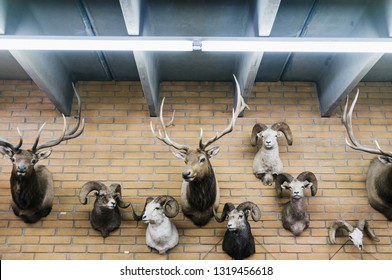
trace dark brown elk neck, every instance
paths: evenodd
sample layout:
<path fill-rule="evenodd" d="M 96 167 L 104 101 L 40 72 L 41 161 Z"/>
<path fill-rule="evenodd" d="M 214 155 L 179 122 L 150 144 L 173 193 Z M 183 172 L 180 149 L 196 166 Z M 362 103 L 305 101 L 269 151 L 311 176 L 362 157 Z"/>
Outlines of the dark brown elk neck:
<path fill-rule="evenodd" d="M 22 177 L 16 174 L 16 170 L 14 167 L 11 174 L 10 182 L 11 184 L 11 192 L 14 202 L 22 209 L 27 209 L 31 205 L 37 205 L 42 199 L 44 195 L 43 189 L 39 187 L 37 175 L 34 169 L 32 172 Z"/>
<path fill-rule="evenodd" d="M 389 204 L 392 204 L 392 165 L 390 165 L 381 172 L 380 173 L 376 178 L 376 187 L 377 193 L 382 200 Z"/>
<path fill-rule="evenodd" d="M 195 180 L 189 183 L 189 192 L 187 198 L 190 205 L 195 209 L 199 211 L 203 211 L 207 209 L 212 206 L 215 200 L 217 190 L 216 189 L 216 179 L 212 167 L 209 167 L 208 174 L 200 180 Z"/>

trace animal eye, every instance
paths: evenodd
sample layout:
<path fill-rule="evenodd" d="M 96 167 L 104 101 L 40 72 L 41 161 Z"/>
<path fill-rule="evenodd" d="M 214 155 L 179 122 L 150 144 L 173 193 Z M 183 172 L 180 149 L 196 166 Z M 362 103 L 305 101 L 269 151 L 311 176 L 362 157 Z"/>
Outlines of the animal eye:
<path fill-rule="evenodd" d="M 156 207 L 155 210 L 159 210 L 160 208 L 161 207 Z"/>
<path fill-rule="evenodd" d="M 31 162 L 32 164 L 36 164 L 37 162 L 37 160 L 36 159 L 32 159 Z"/>
<path fill-rule="evenodd" d="M 239 215 L 239 218 L 242 219 L 243 217 L 243 215 Z"/>
<path fill-rule="evenodd" d="M 354 238 L 351 236 L 349 236 L 349 239 L 352 240 Z"/>
<path fill-rule="evenodd" d="M 16 161 L 14 157 L 13 157 L 11 158 L 10 158 L 12 163 L 16 163 L 14 162 Z"/>
<path fill-rule="evenodd" d="M 200 163 L 204 163 L 206 159 L 203 157 L 204 158 L 200 158 Z"/>

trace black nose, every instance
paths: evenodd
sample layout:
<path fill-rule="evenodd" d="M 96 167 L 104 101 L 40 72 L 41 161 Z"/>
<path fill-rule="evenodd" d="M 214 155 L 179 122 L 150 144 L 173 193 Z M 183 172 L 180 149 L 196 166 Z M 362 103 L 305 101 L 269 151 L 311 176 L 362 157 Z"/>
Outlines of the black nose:
<path fill-rule="evenodd" d="M 182 173 L 182 175 L 183 179 L 187 179 L 191 174 L 191 171 L 186 171 Z"/>

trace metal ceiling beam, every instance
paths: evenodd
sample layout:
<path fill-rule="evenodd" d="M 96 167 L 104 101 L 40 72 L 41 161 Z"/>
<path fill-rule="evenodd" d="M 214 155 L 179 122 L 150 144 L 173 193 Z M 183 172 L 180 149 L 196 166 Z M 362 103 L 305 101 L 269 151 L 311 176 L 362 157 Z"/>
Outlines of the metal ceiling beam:
<path fill-rule="evenodd" d="M 7 1 L 5 0 L 0 0 L 0 34 L 5 34 L 6 26 L 6 20 L 7 12 L 6 14 L 7 6 Z"/>
<path fill-rule="evenodd" d="M 263 56 L 264 52 L 253 52 L 241 54 L 237 63 L 236 71 L 236 75 L 239 83 L 242 90 L 242 94 L 245 101 L 247 100 L 253 88 L 256 78 Z M 257 0 L 257 6 L 256 11 L 254 16 L 257 18 L 257 32 L 259 36 L 269 36 L 272 30 L 273 24 L 275 20 L 280 4 L 280 0 Z"/>
<path fill-rule="evenodd" d="M 71 112 L 74 93 L 72 86 L 71 76 L 55 52 L 50 52 L 39 50 L 34 51 L 26 50 L 10 50 L 11 54 L 29 76 L 35 83 L 48 97 L 51 101 L 62 114 L 69 115 Z M 20 35 L 43 34 L 33 14 L 26 8 L 24 16 L 19 20 L 19 24 L 17 29 L 13 35 Z"/>
<path fill-rule="evenodd" d="M 48 97 L 62 114 L 69 115 L 71 112 L 74 92 L 72 86 L 72 82 L 69 74 L 54 52 L 36 51 L 9 51 L 25 71 L 41 90 L 46 93 Z"/>
<path fill-rule="evenodd" d="M 128 34 L 134 36 L 140 35 L 140 23 L 141 1 L 139 0 L 119 0 L 122 12 L 127 30 Z"/>
<path fill-rule="evenodd" d="M 157 60 L 156 56 L 153 52 L 135 51 L 133 53 L 139 75 L 139 77 L 147 104 L 150 116 L 155 117 L 159 115 L 159 111 L 158 108 L 160 103 L 159 98 L 159 91 L 160 79 L 156 61 Z M 127 31 L 129 36 L 136 36 L 141 35 L 141 0 L 119 0 Z"/>
<path fill-rule="evenodd" d="M 159 115 L 158 111 L 159 103 L 159 88 L 160 80 L 156 60 L 156 56 L 153 52 L 134 51 L 134 56 L 138 71 L 140 80 L 144 94 L 148 107 L 150 116 L 155 117 Z"/>
<path fill-rule="evenodd" d="M 258 32 L 258 36 L 269 36 L 271 32 L 280 4 L 281 0 L 258 0 L 257 3 L 257 14 Z"/>
<path fill-rule="evenodd" d="M 322 117 L 329 117 L 335 108 L 340 104 L 340 100 L 350 93 L 361 80 L 383 55 L 382 53 L 377 53 L 373 54 L 344 54 L 336 55 L 333 61 L 322 74 L 317 84 L 318 90 L 318 95 L 320 111 Z"/>

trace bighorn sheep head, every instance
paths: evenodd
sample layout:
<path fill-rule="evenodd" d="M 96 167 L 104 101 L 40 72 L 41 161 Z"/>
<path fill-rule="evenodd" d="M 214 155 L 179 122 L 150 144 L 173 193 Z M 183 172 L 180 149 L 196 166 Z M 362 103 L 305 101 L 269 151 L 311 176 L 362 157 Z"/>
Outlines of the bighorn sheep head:
<path fill-rule="evenodd" d="M 122 200 L 121 193 L 121 186 L 116 183 L 112 184 L 108 187 L 102 183 L 97 181 L 89 181 L 82 186 L 79 196 L 80 204 L 87 204 L 87 197 L 90 192 L 94 191 L 95 196 L 97 201 L 101 207 L 105 207 L 109 209 L 114 209 L 117 205 L 122 208 L 126 208 L 130 206 L 130 203 L 126 203 Z"/>
<path fill-rule="evenodd" d="M 267 149 L 271 149 L 277 147 L 278 144 L 276 139 L 284 134 L 287 141 L 288 145 L 292 145 L 293 139 L 292 133 L 290 127 L 284 122 L 278 122 L 271 126 L 267 126 L 267 125 L 259 123 L 254 125 L 251 136 L 251 142 L 252 146 L 258 146 L 263 145 Z"/>
<path fill-rule="evenodd" d="M 137 215 L 134 211 L 133 215 L 135 220 L 139 221 L 143 220 L 144 223 L 149 223 L 153 224 L 158 223 L 163 220 L 163 215 L 169 218 L 174 218 L 179 212 L 179 205 L 177 201 L 171 196 L 166 195 L 164 196 L 152 197 L 148 197 L 141 215 Z"/>
<path fill-rule="evenodd" d="M 377 241 L 378 243 L 379 239 L 375 234 L 371 228 L 369 227 L 368 222 L 364 219 L 362 219 L 357 222 L 357 227 L 354 228 L 352 225 L 347 222 L 343 220 L 338 220 L 334 221 L 330 227 L 329 232 L 329 239 L 331 244 L 336 244 L 335 235 L 336 235 L 336 231 L 341 228 L 346 230 L 347 232 L 348 230 L 348 237 L 359 250 L 363 250 L 363 234 L 364 230 L 365 232 L 371 240 Z"/>
<path fill-rule="evenodd" d="M 304 197 L 304 189 L 311 189 L 312 196 L 315 196 L 317 192 L 317 187 L 318 185 L 316 176 L 311 171 L 305 171 L 298 175 L 296 179 L 291 175 L 287 173 L 282 173 L 277 176 L 275 184 L 277 193 L 279 197 L 282 197 L 282 190 L 291 190 L 291 199 L 299 199 Z M 285 181 L 289 185 L 283 185 Z"/>
<path fill-rule="evenodd" d="M 214 209 L 214 214 L 216 221 L 220 223 L 224 221 L 228 216 L 228 220 L 227 229 L 230 231 L 234 231 L 239 230 L 244 228 L 245 224 L 245 219 L 246 221 L 250 213 L 252 218 L 256 222 L 260 220 L 261 212 L 257 205 L 252 202 L 243 202 L 236 207 L 231 203 L 226 203 L 222 212 L 221 217 L 218 217 Z"/>

